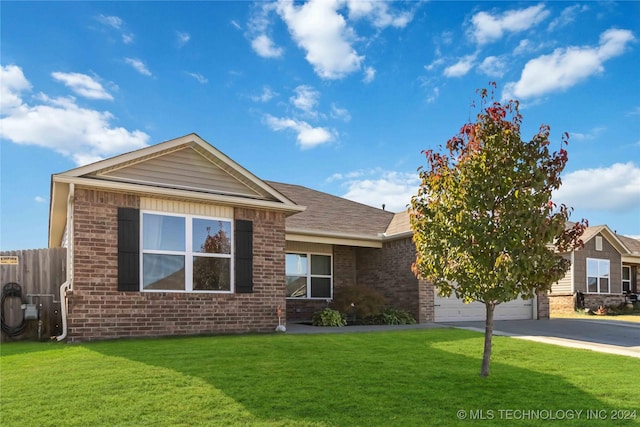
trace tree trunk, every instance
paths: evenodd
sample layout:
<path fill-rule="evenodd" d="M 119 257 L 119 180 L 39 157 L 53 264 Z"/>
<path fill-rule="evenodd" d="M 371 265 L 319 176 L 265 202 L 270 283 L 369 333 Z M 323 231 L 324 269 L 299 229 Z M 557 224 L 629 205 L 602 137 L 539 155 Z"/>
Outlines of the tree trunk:
<path fill-rule="evenodd" d="M 490 363 L 492 347 L 493 323 L 495 304 L 494 302 L 485 302 L 486 310 L 485 336 L 484 345 L 483 360 L 480 375 L 483 377 L 488 377 L 490 370 Z"/>

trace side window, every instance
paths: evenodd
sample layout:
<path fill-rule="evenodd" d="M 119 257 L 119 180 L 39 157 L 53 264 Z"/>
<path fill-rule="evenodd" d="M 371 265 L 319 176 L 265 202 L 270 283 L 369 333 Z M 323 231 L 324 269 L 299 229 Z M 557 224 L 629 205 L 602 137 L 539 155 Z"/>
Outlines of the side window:
<path fill-rule="evenodd" d="M 326 299 L 332 298 L 332 258 L 330 255 L 314 254 L 306 254 L 288 253 L 286 256 L 286 272 L 287 294 L 287 298 L 315 299 L 313 298 Z"/>

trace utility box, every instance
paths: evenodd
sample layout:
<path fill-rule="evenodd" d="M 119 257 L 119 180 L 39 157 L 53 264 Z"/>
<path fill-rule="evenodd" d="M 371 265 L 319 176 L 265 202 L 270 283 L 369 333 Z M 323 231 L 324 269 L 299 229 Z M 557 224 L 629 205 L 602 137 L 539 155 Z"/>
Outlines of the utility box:
<path fill-rule="evenodd" d="M 24 304 L 23 306 L 25 311 L 24 312 L 24 319 L 27 320 L 36 320 L 39 318 L 37 305 L 35 304 Z"/>

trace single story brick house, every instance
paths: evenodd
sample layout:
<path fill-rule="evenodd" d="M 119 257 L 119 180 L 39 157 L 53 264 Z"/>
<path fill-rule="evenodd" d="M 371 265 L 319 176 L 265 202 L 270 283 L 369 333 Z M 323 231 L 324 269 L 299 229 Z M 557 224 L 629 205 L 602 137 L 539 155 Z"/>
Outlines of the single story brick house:
<path fill-rule="evenodd" d="M 386 296 L 394 307 L 410 311 L 419 322 L 484 319 L 484 305 L 463 303 L 455 298 L 441 298 L 427 281 L 418 279 L 410 272 L 415 253 L 407 212 L 392 213 L 300 186 L 262 180 L 196 135 L 191 134 L 61 173 L 52 175 L 49 233 L 49 247 L 67 247 L 68 277 L 60 288 L 63 310 L 62 334 L 56 338 L 77 341 L 128 337 L 274 331 L 279 307 L 288 323 L 308 319 L 332 299 L 335 289 L 355 284 L 374 288 Z M 529 301 L 518 300 L 497 306 L 496 319 L 548 318 L 548 295 L 542 294 Z"/>
<path fill-rule="evenodd" d="M 578 304 L 588 308 L 596 309 L 600 306 L 613 306 L 626 302 L 637 300 L 637 296 L 640 292 L 640 288 L 638 284 L 640 276 L 640 240 L 635 239 L 617 234 L 605 225 L 587 227 L 582 236 L 584 247 L 563 255 L 571 261 L 571 267 L 562 280 L 554 284 L 549 294 L 549 305 L 552 313 L 572 312 Z M 578 302 L 578 295 L 582 301 Z"/>

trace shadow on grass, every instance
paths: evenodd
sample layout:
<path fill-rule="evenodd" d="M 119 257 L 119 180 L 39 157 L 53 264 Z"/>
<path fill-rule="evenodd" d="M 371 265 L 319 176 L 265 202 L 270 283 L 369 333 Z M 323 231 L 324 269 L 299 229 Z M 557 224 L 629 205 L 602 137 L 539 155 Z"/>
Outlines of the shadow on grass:
<path fill-rule="evenodd" d="M 300 335 L 233 336 L 97 342 L 82 345 L 87 349 L 112 357 L 119 357 L 189 375 L 205 381 L 236 401 L 257 418 L 266 422 L 288 420 L 325 425 L 437 425 L 468 424 L 472 420 L 459 418 L 459 410 L 486 423 L 487 417 L 505 424 L 523 420 L 505 418 L 508 411 L 554 411 L 566 418 L 567 411 L 583 411 L 596 410 L 609 412 L 622 406 L 613 407 L 616 396 L 605 399 L 582 385 L 572 374 L 565 375 L 561 365 L 571 365 L 575 350 L 557 349 L 552 365 L 544 361 L 546 347 L 531 343 L 497 340 L 491 377 L 483 379 L 478 375 L 482 348 L 482 334 L 458 330 L 439 330 L 304 336 Z M 593 371 L 606 355 L 588 354 L 576 363 L 587 363 L 584 374 Z M 577 418 L 563 421 L 563 425 L 585 425 L 585 418 Z M 550 418 L 524 421 L 523 425 L 548 424 Z M 610 420 L 590 420 L 588 425 L 608 425 Z M 606 390 L 617 387 L 611 382 Z"/>

